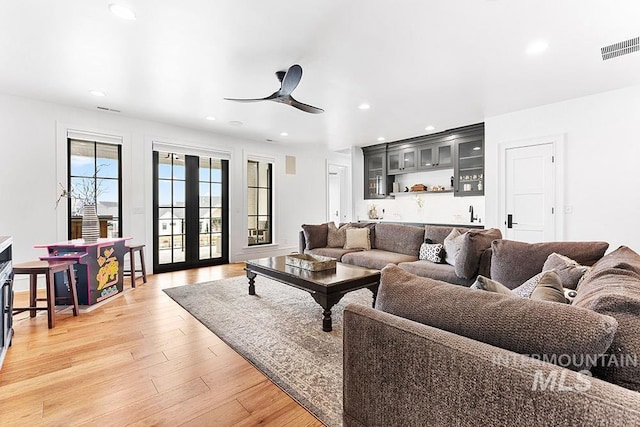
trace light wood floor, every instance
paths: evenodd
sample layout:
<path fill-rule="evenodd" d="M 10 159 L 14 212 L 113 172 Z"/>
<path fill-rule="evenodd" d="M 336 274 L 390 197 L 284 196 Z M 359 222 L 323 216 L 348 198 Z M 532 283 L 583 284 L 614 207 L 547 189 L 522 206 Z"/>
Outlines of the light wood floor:
<path fill-rule="evenodd" d="M 244 274 L 243 263 L 149 276 L 147 285 L 139 279 L 136 289 L 129 289 L 129 279 L 125 278 L 125 293 L 94 310 L 73 318 L 70 309 L 56 315 L 56 328 L 47 329 L 46 312 L 42 311 L 33 319 L 26 313 L 14 317 L 15 336 L 0 372 L 0 425 L 34 426 L 39 425 L 98 425 L 102 426 L 153 425 L 224 426 L 228 425 L 321 426 L 320 422 L 283 392 L 261 373 L 161 291 L 165 288 L 230 277 Z M 27 306 L 27 293 L 17 293 L 15 306 Z"/>

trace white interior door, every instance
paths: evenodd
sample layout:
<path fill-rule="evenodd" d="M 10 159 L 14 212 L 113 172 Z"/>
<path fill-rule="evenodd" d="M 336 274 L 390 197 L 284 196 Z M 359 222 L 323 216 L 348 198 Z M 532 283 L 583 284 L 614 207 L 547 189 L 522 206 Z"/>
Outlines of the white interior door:
<path fill-rule="evenodd" d="M 342 222 L 347 222 L 348 196 L 348 192 L 346 186 L 347 182 L 346 167 L 338 165 L 328 164 L 328 181 L 327 220 L 332 221 L 337 225 Z"/>
<path fill-rule="evenodd" d="M 533 242 L 550 241 L 555 239 L 555 220 L 556 210 L 554 205 L 555 201 L 555 163 L 553 142 L 535 145 L 509 148 L 505 149 L 505 238 L 518 241 Z"/>

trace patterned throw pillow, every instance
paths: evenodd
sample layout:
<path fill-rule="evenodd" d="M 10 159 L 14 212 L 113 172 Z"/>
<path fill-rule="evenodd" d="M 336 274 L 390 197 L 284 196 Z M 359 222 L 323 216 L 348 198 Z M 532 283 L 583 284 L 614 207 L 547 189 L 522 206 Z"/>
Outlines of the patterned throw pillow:
<path fill-rule="evenodd" d="M 436 243 L 438 244 L 423 243 L 420 248 L 419 255 L 419 260 L 426 260 L 430 261 L 434 263 L 443 263 L 443 254 L 444 248 L 443 244 Z"/>
<path fill-rule="evenodd" d="M 349 225 L 345 224 L 338 228 L 336 226 L 333 222 L 329 222 L 328 225 L 327 243 L 327 247 L 334 248 L 343 248 L 345 244 L 346 240 L 346 230 Z"/>
<path fill-rule="evenodd" d="M 542 272 L 535 275 L 526 281 L 518 287 L 512 290 L 513 293 L 517 295 L 525 298 L 529 298 L 538 284 L 540 280 L 544 273 Z"/>

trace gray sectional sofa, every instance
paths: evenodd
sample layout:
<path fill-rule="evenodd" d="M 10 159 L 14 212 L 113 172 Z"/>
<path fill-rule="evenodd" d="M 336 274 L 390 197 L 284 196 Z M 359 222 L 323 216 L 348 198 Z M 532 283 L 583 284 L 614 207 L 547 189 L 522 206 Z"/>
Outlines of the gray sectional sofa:
<path fill-rule="evenodd" d="M 332 257 L 344 263 L 375 269 L 382 269 L 388 264 L 395 264 L 406 270 L 418 275 L 465 286 L 472 284 L 478 273 L 489 277 L 491 240 L 502 237 L 498 229 L 483 230 L 458 227 L 461 233 L 471 231 L 459 253 L 460 266 L 433 262 L 419 259 L 420 246 L 427 239 L 434 243 L 442 244 L 454 227 L 446 226 L 427 225 L 423 227 L 409 225 L 388 223 L 350 223 L 343 226 L 370 229 L 371 250 L 353 249 L 344 249 L 342 240 L 332 246 L 328 240 L 329 228 L 327 224 L 311 225 L 302 225 L 303 229 L 299 234 L 299 252 Z M 461 266 L 466 263 L 466 268 Z"/>
<path fill-rule="evenodd" d="M 623 426 L 640 425 L 640 268 L 640 255 L 624 246 L 604 256 L 608 246 L 605 242 L 556 242 L 533 244 L 496 239 L 492 244 L 491 274 L 511 289 L 541 270 L 549 254 L 560 251 L 584 264 L 593 264 L 578 282 L 573 304 L 546 302 L 457 286 L 412 274 L 394 265 L 384 267 L 375 308 L 352 304 L 347 306 L 344 313 L 344 424 L 348 426 L 465 426 L 558 425 Z"/>

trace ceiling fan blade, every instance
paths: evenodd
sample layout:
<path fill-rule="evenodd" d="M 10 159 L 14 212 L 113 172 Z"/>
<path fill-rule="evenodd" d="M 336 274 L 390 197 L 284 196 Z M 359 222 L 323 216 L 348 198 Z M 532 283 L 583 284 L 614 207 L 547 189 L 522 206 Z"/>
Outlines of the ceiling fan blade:
<path fill-rule="evenodd" d="M 285 96 L 290 95 L 300 82 L 302 75 L 302 69 L 300 65 L 294 64 L 289 68 L 284 77 L 281 84 L 281 88 L 279 92 L 279 96 Z"/>
<path fill-rule="evenodd" d="M 292 97 L 289 97 L 290 101 L 289 105 L 306 112 L 314 114 L 319 114 L 324 112 L 324 110 L 320 108 L 316 107 L 306 104 L 300 102 L 296 100 Z"/>
<path fill-rule="evenodd" d="M 274 92 L 274 93 L 267 97 L 261 98 L 248 99 L 228 98 L 224 98 L 225 100 L 229 100 L 239 102 L 255 102 L 268 100 L 272 100 L 278 97 L 278 92 Z"/>

